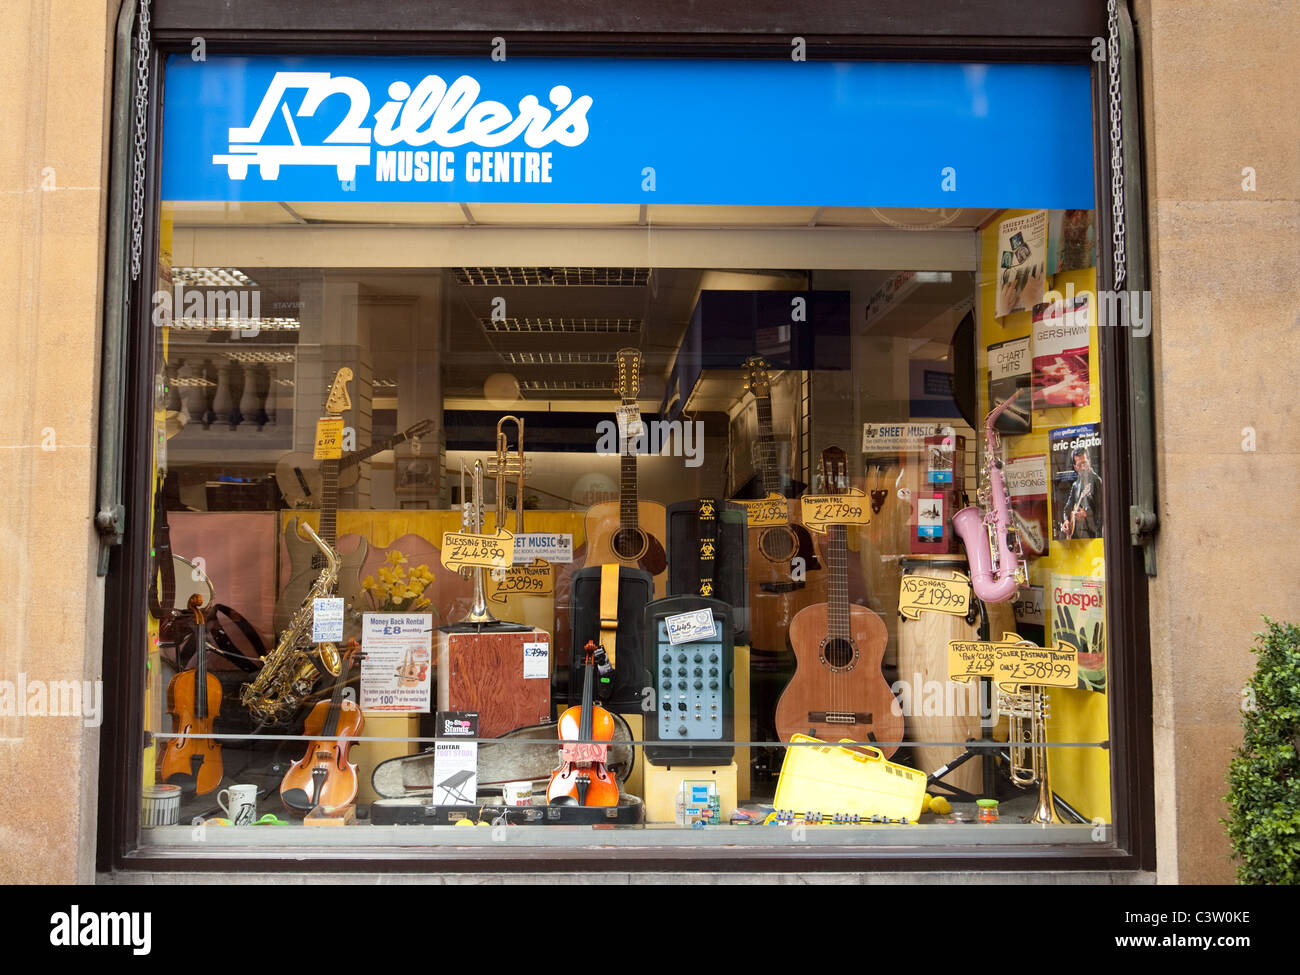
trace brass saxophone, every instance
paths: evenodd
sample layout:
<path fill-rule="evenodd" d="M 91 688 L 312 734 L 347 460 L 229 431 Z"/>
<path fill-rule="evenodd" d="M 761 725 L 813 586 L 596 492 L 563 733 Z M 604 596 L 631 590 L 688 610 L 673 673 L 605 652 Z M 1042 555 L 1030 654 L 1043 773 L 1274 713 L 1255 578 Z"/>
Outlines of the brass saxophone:
<path fill-rule="evenodd" d="M 323 643 L 313 649 L 311 638 L 314 600 L 333 595 L 342 561 L 337 553 L 318 536 L 308 524 L 299 521 L 298 533 L 310 538 L 320 550 L 326 564 L 303 602 L 295 612 L 275 647 L 264 659 L 262 668 L 254 680 L 243 685 L 240 692 L 240 702 L 256 720 L 266 723 L 279 723 L 288 719 L 298 708 L 303 698 L 310 693 L 320 676 L 320 671 L 311 656 L 318 656 L 320 667 L 337 677 L 343 664 L 335 643 Z"/>

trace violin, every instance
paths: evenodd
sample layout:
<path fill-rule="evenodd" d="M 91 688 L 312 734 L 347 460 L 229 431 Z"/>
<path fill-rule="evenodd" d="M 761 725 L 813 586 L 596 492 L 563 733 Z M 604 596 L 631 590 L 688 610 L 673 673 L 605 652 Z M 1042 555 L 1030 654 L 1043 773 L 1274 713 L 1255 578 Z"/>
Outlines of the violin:
<path fill-rule="evenodd" d="M 343 699 L 343 692 L 357 647 L 356 640 L 351 640 L 338 679 L 334 685 L 330 700 L 317 702 L 304 722 L 304 734 L 311 739 L 303 757 L 292 765 L 283 778 L 280 789 L 282 803 L 293 812 L 303 816 L 317 806 L 332 810 L 346 807 L 355 801 L 358 790 L 357 766 L 349 761 L 349 752 L 353 743 L 347 739 L 361 735 L 365 720 L 356 702 Z"/>
<path fill-rule="evenodd" d="M 548 803 L 560 805 L 603 806 L 617 806 L 619 801 L 619 786 L 606 765 L 608 745 L 600 743 L 613 740 L 615 726 L 613 717 L 606 709 L 593 703 L 593 673 L 597 655 L 604 659 L 604 651 L 589 639 L 584 649 L 585 657 L 584 687 L 581 705 L 565 710 L 558 721 L 559 738 L 566 743 L 562 748 L 560 767 L 553 772 L 546 793 Z"/>
<path fill-rule="evenodd" d="M 220 681 L 206 670 L 206 640 L 205 619 L 202 611 L 203 595 L 193 594 L 188 601 L 187 610 L 194 620 L 196 649 L 195 668 L 177 674 L 168 685 L 168 711 L 174 715 L 174 733 L 190 735 L 212 735 L 214 719 L 220 711 L 221 695 Z M 163 755 L 160 774 L 164 783 L 179 775 L 193 778 L 197 795 L 208 794 L 218 787 L 223 775 L 221 744 L 213 738 L 186 738 L 169 740 Z"/>

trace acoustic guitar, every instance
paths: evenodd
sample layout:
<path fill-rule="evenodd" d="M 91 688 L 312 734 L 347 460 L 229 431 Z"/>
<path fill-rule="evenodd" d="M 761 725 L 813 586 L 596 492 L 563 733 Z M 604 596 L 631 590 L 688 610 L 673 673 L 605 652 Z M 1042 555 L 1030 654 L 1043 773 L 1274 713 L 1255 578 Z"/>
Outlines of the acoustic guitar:
<path fill-rule="evenodd" d="M 654 576 L 654 592 L 656 599 L 666 594 L 667 562 L 663 539 L 666 535 L 666 507 L 659 503 L 638 500 L 636 428 L 641 423 L 637 406 L 641 355 L 638 350 L 625 348 L 618 352 L 620 410 L 620 498 L 618 502 L 603 502 L 590 508 L 585 519 L 586 541 L 586 566 L 597 566 L 614 562 L 641 568 Z"/>
<path fill-rule="evenodd" d="M 755 649 L 777 652 L 785 652 L 787 635 L 793 617 L 803 608 L 826 600 L 826 577 L 811 534 L 800 522 L 801 515 L 798 499 L 786 499 L 780 494 L 781 476 L 778 466 L 778 449 L 773 430 L 770 378 L 767 361 L 754 355 L 746 360 L 742 368 L 745 390 L 754 395 L 758 422 L 758 438 L 754 449 L 760 482 L 767 504 L 747 503 L 751 519 L 768 514 L 768 524 L 749 527 L 749 601 L 751 609 L 750 642 Z"/>
<path fill-rule="evenodd" d="M 297 530 L 299 519 L 293 517 L 286 526 L 284 534 L 291 569 L 284 575 L 290 580 L 281 593 L 274 612 L 274 626 L 277 634 L 287 628 L 294 613 L 308 596 L 325 563 L 315 542 L 302 539 Z M 334 594 L 345 598 L 345 638 L 361 638 L 360 613 L 354 609 L 361 595 L 361 570 L 370 546 L 364 538 L 360 538 L 356 547 L 348 553 L 339 553 L 342 561 Z M 320 515 L 318 535 L 331 548 L 337 550 L 337 515 L 339 458 L 320 461 Z M 326 398 L 324 413 L 326 417 L 340 417 L 352 406 L 346 385 L 354 378 L 351 368 L 341 367 L 336 374 Z"/>
<path fill-rule="evenodd" d="M 893 709 L 895 698 L 880 669 L 889 633 L 877 613 L 849 601 L 847 525 L 827 525 L 828 601 L 801 609 L 791 624 L 790 639 L 796 659 L 796 672 L 777 704 L 776 725 L 781 741 L 788 741 L 797 733 L 831 741 L 846 739 L 862 742 L 894 742 L 878 746 L 887 757 L 893 755 L 904 735 L 904 717 Z M 822 492 L 846 494 L 848 487 L 846 454 L 839 446 L 825 449 L 821 457 Z"/>

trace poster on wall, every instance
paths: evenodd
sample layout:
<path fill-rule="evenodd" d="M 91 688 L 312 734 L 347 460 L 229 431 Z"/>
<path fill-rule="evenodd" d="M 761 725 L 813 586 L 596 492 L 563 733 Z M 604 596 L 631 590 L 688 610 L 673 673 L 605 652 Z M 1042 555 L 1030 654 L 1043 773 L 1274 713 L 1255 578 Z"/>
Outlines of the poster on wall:
<path fill-rule="evenodd" d="M 1047 454 L 1039 454 L 1010 457 L 1003 467 L 1004 482 L 1010 496 L 1012 513 L 1021 541 L 1023 553 L 1027 558 L 1039 558 L 1048 555 L 1050 535 L 1048 504 L 1048 469 Z"/>
<path fill-rule="evenodd" d="M 1052 645 L 1064 644 L 1066 648 L 1078 652 L 1078 676 L 1080 689 L 1104 691 L 1106 687 L 1106 646 L 1104 612 L 1104 578 L 1051 573 L 1048 607 Z"/>
<path fill-rule="evenodd" d="M 1053 209 L 1048 211 L 1047 270 L 1048 275 L 1094 267 L 1096 263 L 1096 237 L 1095 210 Z"/>
<path fill-rule="evenodd" d="M 1091 319 L 1091 308 L 1088 293 L 1038 304 L 1032 311 L 1032 381 L 1034 409 L 1084 406 L 1090 404 L 1090 376 L 1089 331 Z"/>
<path fill-rule="evenodd" d="M 1045 286 L 1046 262 L 1047 211 L 1041 210 L 999 223 L 998 240 L 999 265 L 995 317 L 1002 317 L 1012 312 L 1029 309 L 1043 301 Z"/>
<path fill-rule="evenodd" d="M 1019 397 L 995 421 L 995 429 L 1002 434 L 1023 434 L 1031 431 L 1030 395 L 1031 373 L 1030 338 L 1026 336 L 991 345 L 988 350 L 989 377 L 988 396 L 991 411 L 1011 397 Z"/>
<path fill-rule="evenodd" d="M 1058 540 L 1100 538 L 1102 534 L 1103 513 L 1100 424 L 1094 423 L 1055 428 L 1049 434 L 1052 491 L 1053 537 Z"/>
<path fill-rule="evenodd" d="M 361 679 L 361 706 L 363 710 L 399 713 L 429 713 L 433 678 L 432 648 L 433 616 L 428 613 L 363 613 L 363 657 Z"/>

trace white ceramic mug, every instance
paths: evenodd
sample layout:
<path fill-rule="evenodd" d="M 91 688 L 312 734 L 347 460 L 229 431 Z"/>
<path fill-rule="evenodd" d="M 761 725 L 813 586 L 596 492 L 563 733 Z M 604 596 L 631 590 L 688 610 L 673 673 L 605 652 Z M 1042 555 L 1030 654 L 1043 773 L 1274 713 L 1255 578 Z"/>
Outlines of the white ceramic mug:
<path fill-rule="evenodd" d="M 241 784 L 220 790 L 217 795 L 217 802 L 232 824 L 237 826 L 250 825 L 256 820 L 257 786 L 249 784 Z M 228 797 L 223 802 L 223 796 Z"/>

